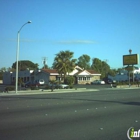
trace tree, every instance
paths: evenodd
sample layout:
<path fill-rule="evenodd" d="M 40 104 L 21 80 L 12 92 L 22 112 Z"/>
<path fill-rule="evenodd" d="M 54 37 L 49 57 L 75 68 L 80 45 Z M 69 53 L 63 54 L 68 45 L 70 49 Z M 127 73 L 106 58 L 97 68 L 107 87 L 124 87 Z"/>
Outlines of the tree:
<path fill-rule="evenodd" d="M 101 73 L 102 71 L 102 61 L 100 59 L 96 58 L 95 57 L 92 61 L 92 63 L 91 68 L 97 72 Z"/>
<path fill-rule="evenodd" d="M 13 72 L 14 70 L 15 72 L 15 69 L 8 67 L 10 68 L 2 67 L 0 70 L 0 80 L 3 80 L 3 73 L 7 71 Z"/>
<path fill-rule="evenodd" d="M 89 56 L 85 54 L 84 54 L 78 58 L 78 60 L 77 65 L 81 67 L 82 68 L 86 69 L 90 69 L 90 56 Z"/>
<path fill-rule="evenodd" d="M 113 76 L 115 76 L 117 73 L 116 69 L 110 69 L 108 73 L 108 75 Z"/>
<path fill-rule="evenodd" d="M 69 73 L 74 70 L 75 66 L 76 59 L 72 59 L 74 53 L 69 51 L 60 51 L 57 55 L 56 53 L 56 57 L 54 59 L 53 68 L 57 69 L 58 73 L 61 75 L 61 79 L 63 75 L 64 81 L 67 74 L 68 73 Z"/>
<path fill-rule="evenodd" d="M 13 72 L 17 69 L 12 68 L 8 67 L 10 68 L 7 68 L 7 71 Z"/>
<path fill-rule="evenodd" d="M 8 70 L 7 69 L 6 67 L 2 67 L 0 70 L 0 72 L 4 72 Z"/>
<path fill-rule="evenodd" d="M 33 70 L 38 69 L 38 66 L 40 66 L 36 63 L 34 63 L 28 60 L 24 60 L 22 61 L 18 61 L 18 66 L 19 70 L 23 71 L 24 70 L 28 70 L 26 69 Z M 17 62 L 13 63 L 12 68 L 16 69 L 16 63 Z"/>
<path fill-rule="evenodd" d="M 107 76 L 110 71 L 110 66 L 104 61 L 99 60 L 101 59 L 95 58 L 91 61 L 93 61 L 91 67 L 91 68 L 97 72 L 101 73 L 101 78 L 103 78 L 107 77 Z"/>
<path fill-rule="evenodd" d="M 8 70 L 6 69 L 8 68 L 2 67 L 0 70 L 0 80 L 3 80 L 3 73 Z"/>
<path fill-rule="evenodd" d="M 102 78 L 107 77 L 110 70 L 110 66 L 104 61 L 102 61 L 102 72 L 101 70 L 102 77 L 101 75 Z"/>

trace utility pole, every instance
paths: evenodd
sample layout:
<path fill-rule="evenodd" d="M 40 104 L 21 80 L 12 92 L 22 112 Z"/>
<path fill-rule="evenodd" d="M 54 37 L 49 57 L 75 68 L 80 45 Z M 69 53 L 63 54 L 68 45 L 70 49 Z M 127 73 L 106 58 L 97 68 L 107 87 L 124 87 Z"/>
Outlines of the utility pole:
<path fill-rule="evenodd" d="M 43 64 L 45 70 L 46 67 L 46 59 L 48 58 L 44 57 L 42 58 L 43 60 Z"/>

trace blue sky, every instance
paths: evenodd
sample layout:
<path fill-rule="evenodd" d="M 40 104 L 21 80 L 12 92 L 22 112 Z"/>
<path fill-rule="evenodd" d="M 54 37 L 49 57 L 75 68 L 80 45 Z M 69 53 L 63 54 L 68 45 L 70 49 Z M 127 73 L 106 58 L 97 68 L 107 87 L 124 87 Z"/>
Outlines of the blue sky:
<path fill-rule="evenodd" d="M 107 62 L 111 68 L 118 68 L 123 67 L 123 63 L 122 58 L 123 55 L 129 54 L 129 49 L 132 49 L 132 53 L 136 54 L 140 54 L 140 0 L 23 0 L 0 0 L 0 15 L 1 19 L 0 24 L 0 68 L 5 67 L 11 67 L 16 60 L 17 33 L 21 26 L 29 20 L 33 22 L 24 26 L 20 32 L 20 47 L 19 60 L 29 60 L 35 63 L 38 63 L 40 68 L 44 67 L 43 66 L 43 57 L 46 57 L 48 66 L 51 67 L 54 59 L 55 55 L 61 51 L 68 50 L 74 52 L 74 58 L 79 58 L 81 55 L 86 54 L 93 58 L 98 58 L 102 60 L 107 60 Z M 140 64 L 136 66 L 140 66 Z"/>

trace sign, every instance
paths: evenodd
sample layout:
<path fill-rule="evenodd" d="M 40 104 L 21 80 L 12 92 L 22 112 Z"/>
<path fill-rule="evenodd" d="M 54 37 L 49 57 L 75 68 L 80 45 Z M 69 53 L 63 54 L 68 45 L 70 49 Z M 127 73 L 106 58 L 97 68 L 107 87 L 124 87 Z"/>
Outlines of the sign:
<path fill-rule="evenodd" d="M 126 69 L 125 70 L 129 71 L 133 71 L 135 68 L 132 66 L 128 66 L 124 68 Z"/>
<path fill-rule="evenodd" d="M 133 54 L 131 55 L 123 55 L 123 65 L 134 65 L 140 63 L 138 62 L 139 60 L 139 55 L 137 54 Z"/>

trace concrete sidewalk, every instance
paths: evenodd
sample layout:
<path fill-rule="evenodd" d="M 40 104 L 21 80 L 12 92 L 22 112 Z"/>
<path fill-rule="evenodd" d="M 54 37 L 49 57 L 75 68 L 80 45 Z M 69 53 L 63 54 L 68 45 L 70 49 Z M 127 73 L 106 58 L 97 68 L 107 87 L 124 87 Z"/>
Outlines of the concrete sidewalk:
<path fill-rule="evenodd" d="M 15 91 L 9 91 L 8 93 L 6 92 L 2 92 L 1 91 L 0 96 L 4 96 L 19 95 L 27 95 L 42 94 L 50 94 L 61 93 L 65 93 L 78 92 L 93 91 L 99 91 L 99 89 L 92 89 L 81 88 L 77 89 L 56 89 L 52 91 L 50 90 L 38 89 L 40 90 L 19 90 L 18 93 L 15 93 Z"/>
<path fill-rule="evenodd" d="M 75 89 L 77 88 L 71 89 L 56 89 L 52 90 L 54 91 L 41 89 L 37 90 L 19 90 L 17 94 L 14 92 L 16 91 L 9 91 L 8 93 L 4 92 L 0 92 L 0 96 L 8 96 L 15 95 L 15 96 L 18 95 L 28 95 L 43 94 L 52 94 L 61 93 L 65 93 L 80 92 L 87 92 L 85 91 L 89 92 L 94 91 L 109 90 L 113 90 L 128 89 L 140 89 L 140 87 L 132 86 L 128 87 L 130 86 L 119 86 L 121 87 L 113 88 L 109 88 L 93 89 L 79 88 Z"/>

